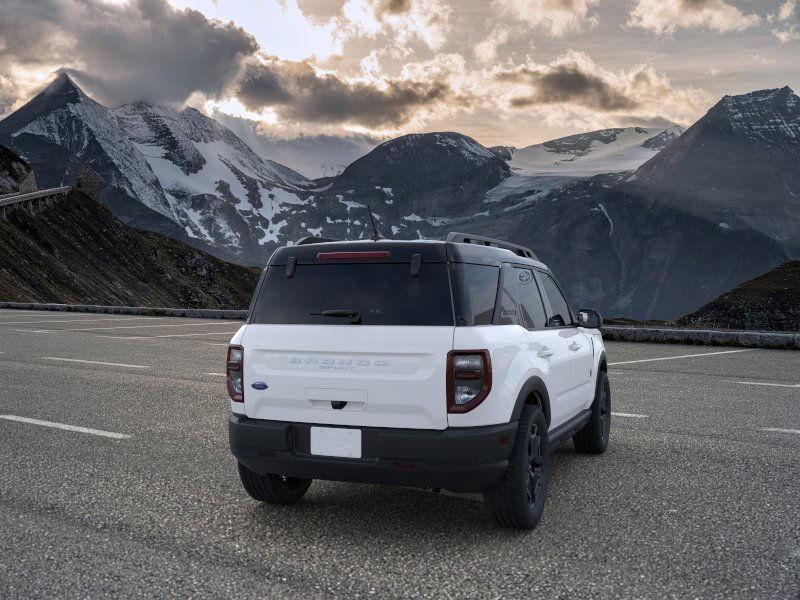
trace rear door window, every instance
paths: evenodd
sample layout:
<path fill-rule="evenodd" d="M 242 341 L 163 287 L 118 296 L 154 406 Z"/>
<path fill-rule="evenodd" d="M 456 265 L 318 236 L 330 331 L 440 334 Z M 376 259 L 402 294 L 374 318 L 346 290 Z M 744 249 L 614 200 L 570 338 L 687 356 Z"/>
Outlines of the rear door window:
<path fill-rule="evenodd" d="M 544 291 L 550 303 L 552 311 L 551 318 L 557 321 L 555 326 L 562 326 L 571 325 L 573 320 L 569 306 L 564 296 L 553 278 L 547 273 L 540 273 Z"/>
<path fill-rule="evenodd" d="M 522 315 L 521 323 L 528 329 L 540 329 L 545 327 L 546 323 L 546 315 L 543 302 L 535 277 L 530 269 L 515 268 L 516 275 L 519 304 Z"/>
<path fill-rule="evenodd" d="M 251 324 L 288 324 L 351 325 L 351 318 L 321 316 L 322 311 L 358 311 L 363 325 L 418 325 L 423 326 L 453 325 L 454 321 L 447 265 L 443 263 L 423 263 L 418 274 L 412 275 L 409 263 L 349 263 L 343 264 L 297 265 L 293 277 L 287 277 L 285 266 L 269 266 L 252 311 Z"/>

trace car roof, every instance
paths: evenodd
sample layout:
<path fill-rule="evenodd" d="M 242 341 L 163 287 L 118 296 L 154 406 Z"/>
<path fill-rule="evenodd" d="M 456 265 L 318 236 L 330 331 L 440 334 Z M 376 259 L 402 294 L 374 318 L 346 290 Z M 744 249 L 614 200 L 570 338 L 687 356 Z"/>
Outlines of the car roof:
<path fill-rule="evenodd" d="M 548 270 L 545 264 L 537 260 L 519 255 L 508 249 L 485 245 L 437 240 L 390 240 L 382 239 L 375 240 L 324 241 L 285 246 L 277 249 L 269 259 L 268 265 L 285 265 L 292 256 L 300 264 L 317 264 L 317 254 L 330 252 L 387 251 L 392 255 L 386 262 L 411 262 L 413 254 L 419 254 L 422 262 L 448 262 L 478 264 L 499 266 L 504 263 L 516 264 Z"/>

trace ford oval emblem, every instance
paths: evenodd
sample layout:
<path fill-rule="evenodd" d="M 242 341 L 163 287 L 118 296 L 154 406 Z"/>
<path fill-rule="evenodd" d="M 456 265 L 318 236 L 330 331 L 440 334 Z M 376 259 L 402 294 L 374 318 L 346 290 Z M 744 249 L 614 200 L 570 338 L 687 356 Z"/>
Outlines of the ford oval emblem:
<path fill-rule="evenodd" d="M 268 386 L 265 382 L 260 381 L 256 381 L 251 384 L 251 388 L 258 390 L 265 390 L 269 387 Z"/>

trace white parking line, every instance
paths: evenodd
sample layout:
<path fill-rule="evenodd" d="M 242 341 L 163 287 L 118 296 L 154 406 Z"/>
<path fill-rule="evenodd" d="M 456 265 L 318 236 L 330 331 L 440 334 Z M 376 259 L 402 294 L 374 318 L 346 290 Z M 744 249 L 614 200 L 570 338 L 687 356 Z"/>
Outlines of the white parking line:
<path fill-rule="evenodd" d="M 750 352 L 756 349 L 752 348 L 744 349 L 693 354 L 665 357 L 642 359 L 628 361 L 614 362 L 607 363 L 610 366 L 621 365 L 659 361 L 672 360 L 697 357 L 717 355 Z"/>
<path fill-rule="evenodd" d="M 185 334 L 172 334 L 164 335 L 148 336 L 148 338 L 144 338 L 142 339 L 155 338 L 165 338 L 182 337 L 186 337 L 208 335 L 223 335 L 232 336 L 237 332 L 235 331 L 231 332 L 208 332 Z"/>
<path fill-rule="evenodd" d="M 83 433 L 116 439 L 126 439 L 131 437 L 130 435 L 82 427 L 59 423 L 40 420 L 12 415 L 0 415 L 0 419 L 15 421 L 54 428 Z"/>
<path fill-rule="evenodd" d="M 204 373 L 204 375 L 213 376 L 226 377 L 228 376 L 224 373 L 219 373 L 207 372 L 209 373 Z"/>
<path fill-rule="evenodd" d="M 796 429 L 771 428 L 760 428 L 759 431 L 768 432 L 786 433 L 800 435 L 800 430 Z"/>
<path fill-rule="evenodd" d="M 770 383 L 772 382 L 755 382 L 739 381 L 736 383 L 743 385 L 767 386 L 774 387 L 796 388 L 800 388 L 800 384 Z"/>
<path fill-rule="evenodd" d="M 116 363 L 96 361 L 80 359 L 53 357 L 37 357 L 41 359 L 86 364 L 90 364 L 108 366 L 143 369 L 150 369 L 150 366 L 126 364 L 127 363 Z"/>
<path fill-rule="evenodd" d="M 163 324 L 153 325 L 118 326 L 83 328 L 44 329 L 30 330 L 22 330 L 14 329 L 17 331 L 30 331 L 40 333 L 71 332 L 107 330 L 129 329 L 152 328 L 186 327 L 191 326 L 215 326 L 236 324 L 238 322 L 222 322 L 218 323 L 193 323 L 175 324 L 167 325 Z"/>
<path fill-rule="evenodd" d="M 200 332 L 202 333 L 180 334 L 170 334 L 147 336 L 132 336 L 110 335 L 96 335 L 96 337 L 119 340 L 150 340 L 158 338 L 166 338 L 185 337 L 209 335 L 209 336 L 220 335 L 232 336 L 235 332 Z M 228 346 L 228 343 L 222 343 L 218 344 L 208 343 L 210 345 L 215 345 Z"/>
<path fill-rule="evenodd" d="M 630 418 L 635 418 L 639 419 L 643 418 L 647 418 L 647 415 L 641 414 L 632 413 L 618 412 L 611 412 L 611 416 Z"/>

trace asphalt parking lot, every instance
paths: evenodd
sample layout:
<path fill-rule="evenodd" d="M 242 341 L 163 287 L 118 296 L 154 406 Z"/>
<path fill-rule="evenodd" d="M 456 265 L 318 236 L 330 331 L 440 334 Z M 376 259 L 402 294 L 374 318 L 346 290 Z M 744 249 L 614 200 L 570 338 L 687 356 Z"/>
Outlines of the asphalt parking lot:
<path fill-rule="evenodd" d="M 223 374 L 226 342 L 240 323 L 228 321 L 0 310 L 0 598 L 55 597 L 330 597 L 723 598 L 800 598 L 800 352 L 608 342 L 614 416 L 610 449 L 602 456 L 579 456 L 569 443 L 556 453 L 545 515 L 538 530 L 522 533 L 490 527 L 475 496 L 438 495 L 413 489 L 316 482 L 300 505 L 287 509 L 259 505 L 244 494 L 227 447 L 227 405 Z"/>

